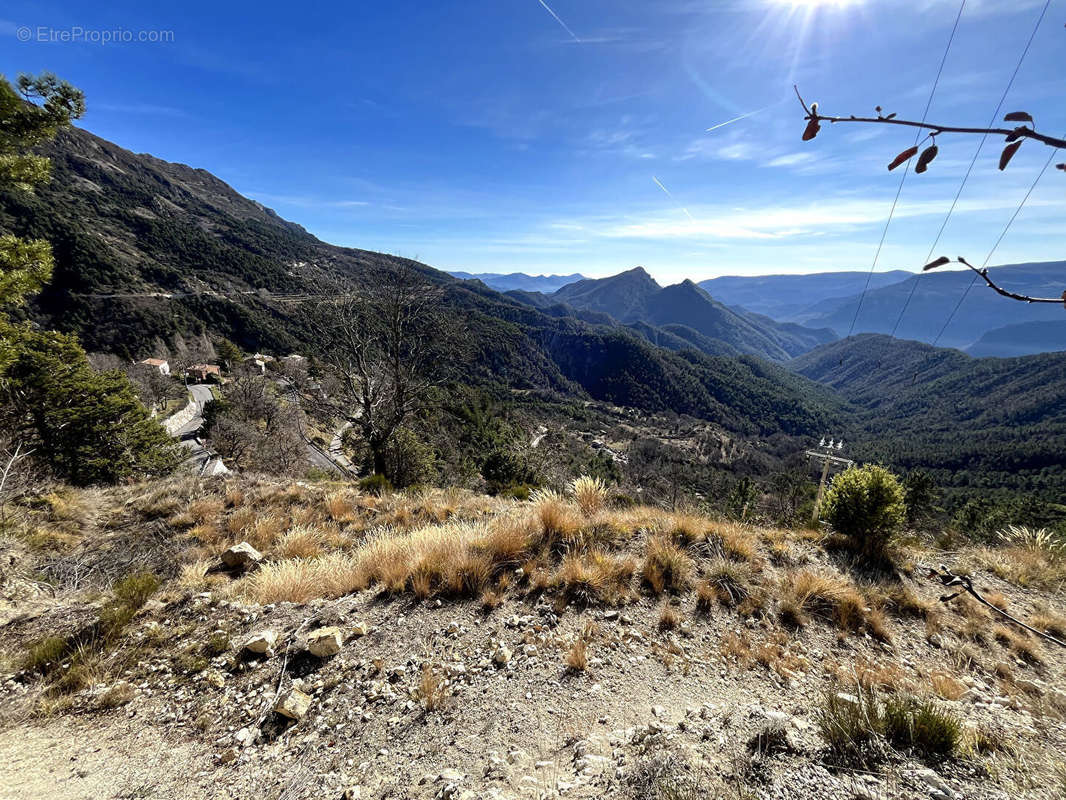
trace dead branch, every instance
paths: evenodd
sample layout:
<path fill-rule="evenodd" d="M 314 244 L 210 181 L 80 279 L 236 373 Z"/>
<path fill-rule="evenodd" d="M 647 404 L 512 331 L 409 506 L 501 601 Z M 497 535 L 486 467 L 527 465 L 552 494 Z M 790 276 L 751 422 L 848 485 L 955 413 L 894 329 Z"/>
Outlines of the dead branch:
<path fill-rule="evenodd" d="M 957 590 L 939 598 L 941 602 L 947 602 L 965 592 L 985 606 L 1009 621 L 1038 636 L 1062 647 L 1066 647 L 1066 642 L 1031 626 L 1014 617 L 988 601 L 978 592 L 973 587 L 972 581 L 968 576 L 954 574 L 944 565 L 940 565 L 938 569 L 930 570 L 930 578 L 936 578 L 946 587 L 961 587 Z"/>
<path fill-rule="evenodd" d="M 976 268 L 960 256 L 953 260 L 943 256 L 923 266 L 923 272 L 938 268 L 950 263 L 960 263 L 967 267 L 981 277 L 989 287 L 999 294 L 1005 297 L 1028 303 L 1048 303 L 1063 304 L 1066 308 L 1066 290 L 1059 298 L 1037 298 L 1012 292 L 997 285 L 989 276 L 987 268 Z"/>

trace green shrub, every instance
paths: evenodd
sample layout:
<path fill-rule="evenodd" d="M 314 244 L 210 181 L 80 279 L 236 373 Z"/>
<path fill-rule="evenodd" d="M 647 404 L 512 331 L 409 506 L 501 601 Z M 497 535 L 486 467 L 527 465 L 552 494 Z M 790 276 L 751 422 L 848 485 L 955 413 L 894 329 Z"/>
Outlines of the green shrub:
<path fill-rule="evenodd" d="M 64 656 L 67 650 L 67 640 L 62 637 L 50 636 L 42 639 L 29 646 L 20 663 L 21 668 L 30 671 L 44 671 Z"/>
<path fill-rule="evenodd" d="M 862 467 L 851 467 L 835 477 L 826 495 L 822 510 L 823 517 L 838 531 L 851 539 L 856 546 L 871 554 L 882 554 L 891 537 L 903 524 L 906 514 L 904 492 L 895 475 L 883 467 L 874 464 Z"/>
<path fill-rule="evenodd" d="M 411 487 L 417 484 L 433 484 L 438 477 L 437 470 L 436 457 L 432 447 L 422 441 L 414 431 L 405 427 L 399 427 L 394 432 L 385 451 L 385 472 L 394 486 L 401 488 Z"/>
<path fill-rule="evenodd" d="M 359 488 L 364 491 L 377 495 L 381 495 L 393 491 L 393 485 L 384 474 L 378 473 L 374 473 L 364 478 L 359 481 Z"/>
<path fill-rule="evenodd" d="M 854 696 L 832 688 L 824 695 L 822 703 L 815 713 L 816 723 L 820 734 L 834 754 L 845 759 L 861 759 L 864 752 L 883 727 L 881 707 L 874 693 L 857 688 Z"/>
<path fill-rule="evenodd" d="M 498 489 L 496 495 L 503 498 L 508 498 L 523 501 L 528 501 L 533 490 L 532 486 L 525 484 L 511 484 Z"/>
<path fill-rule="evenodd" d="M 884 731 L 887 740 L 898 749 L 911 749 L 926 759 L 945 758 L 956 752 L 963 737 L 963 725 L 957 716 L 941 709 L 931 700 L 920 700 L 910 697 L 893 697 L 885 702 L 883 711 Z"/>
<path fill-rule="evenodd" d="M 485 459 L 481 467 L 481 474 L 489 486 L 490 493 L 495 493 L 502 487 L 535 483 L 536 476 L 535 472 L 529 464 L 526 456 L 512 449 L 498 448 L 489 454 Z"/>
<path fill-rule="evenodd" d="M 882 736 L 896 749 L 909 750 L 927 760 L 945 759 L 958 751 L 963 738 L 963 726 L 959 718 L 950 712 L 941 709 L 931 700 L 922 700 L 909 696 L 895 696 L 881 702 L 874 691 L 859 687 L 854 695 L 834 689 L 828 690 L 815 714 L 819 732 L 835 756 L 849 760 L 864 761 L 878 736 Z"/>
<path fill-rule="evenodd" d="M 157 591 L 160 585 L 160 578 L 151 572 L 139 572 L 127 576 L 112 586 L 115 599 L 126 605 L 138 609 Z"/>

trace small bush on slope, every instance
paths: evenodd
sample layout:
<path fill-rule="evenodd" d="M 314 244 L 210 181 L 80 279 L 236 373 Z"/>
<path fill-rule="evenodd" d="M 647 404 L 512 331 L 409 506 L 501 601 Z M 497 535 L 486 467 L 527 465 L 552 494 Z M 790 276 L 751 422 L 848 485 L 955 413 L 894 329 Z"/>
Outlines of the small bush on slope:
<path fill-rule="evenodd" d="M 870 555 L 883 556 L 891 537 L 905 521 L 906 515 L 904 492 L 895 475 L 883 467 L 869 465 L 862 467 L 851 467 L 835 477 L 826 495 L 822 513 L 825 518 L 838 531 L 848 537 L 857 548 Z"/>

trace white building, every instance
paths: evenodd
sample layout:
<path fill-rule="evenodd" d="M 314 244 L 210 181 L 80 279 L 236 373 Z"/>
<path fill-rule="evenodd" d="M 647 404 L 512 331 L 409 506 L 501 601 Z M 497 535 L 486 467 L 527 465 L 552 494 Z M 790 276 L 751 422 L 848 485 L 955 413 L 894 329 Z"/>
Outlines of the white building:
<path fill-rule="evenodd" d="M 169 363 L 165 360 L 156 358 L 147 358 L 139 362 L 142 365 L 148 366 L 156 369 L 163 375 L 168 377 L 171 373 Z"/>

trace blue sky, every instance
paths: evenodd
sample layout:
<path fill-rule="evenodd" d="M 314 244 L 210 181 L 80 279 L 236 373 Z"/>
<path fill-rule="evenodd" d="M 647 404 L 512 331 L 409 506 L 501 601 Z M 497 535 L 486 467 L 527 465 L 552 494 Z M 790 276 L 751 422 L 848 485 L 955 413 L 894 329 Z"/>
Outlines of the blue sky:
<path fill-rule="evenodd" d="M 792 3 L 787 0 L 546 0 L 558 19 L 538 0 L 396 0 L 386 3 L 87 3 L 9 0 L 0 12 L 0 72 L 52 70 L 85 89 L 89 109 L 82 126 L 131 150 L 204 168 L 326 241 L 416 257 L 441 269 L 610 274 L 641 264 L 663 282 L 728 274 L 869 269 L 900 176 L 884 166 L 915 137 L 905 129 L 855 125 L 826 126 L 813 142 L 801 142 L 802 112 L 791 91 L 793 82 L 826 113 L 867 115 L 877 103 L 903 117 L 920 117 L 959 6 L 957 0 L 828 0 Z M 968 0 L 929 118 L 959 124 L 987 124 L 1043 5 L 1043 0 Z M 981 262 L 1051 151 L 1028 141 L 1005 173 L 995 169 L 1001 142 L 988 140 L 936 252 Z M 941 136 L 939 158 L 925 175 L 909 175 L 877 269 L 920 268 L 977 146 L 976 138 Z M 1066 129 L 1061 67 L 1066 45 L 1066 0 L 1054 0 L 1003 109 L 1031 111 L 1039 129 L 1060 136 Z M 1066 175 L 1049 169 L 991 261 L 997 263 L 1066 258 Z M 171 31 L 169 43 L 40 41 L 76 30 Z M 753 115 L 709 132 L 705 129 L 758 109 Z M 18 41 L 22 25 L 31 31 L 30 42 Z"/>

